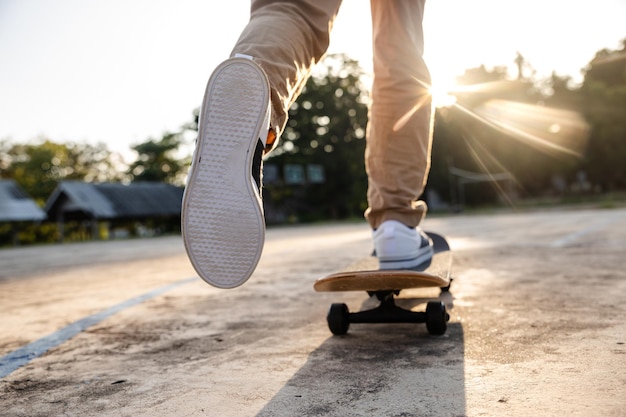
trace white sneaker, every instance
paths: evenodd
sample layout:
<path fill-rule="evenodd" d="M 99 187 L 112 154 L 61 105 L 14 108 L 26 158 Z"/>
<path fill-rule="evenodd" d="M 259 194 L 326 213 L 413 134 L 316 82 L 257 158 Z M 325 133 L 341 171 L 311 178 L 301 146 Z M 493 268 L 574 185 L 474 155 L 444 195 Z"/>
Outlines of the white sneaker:
<path fill-rule="evenodd" d="M 398 221 L 392 220 L 387 220 L 380 225 L 377 229 L 373 231 L 373 238 L 376 255 L 379 261 L 379 268 L 382 270 L 405 269 L 419 269 L 420 266 L 427 266 L 432 257 L 434 252 L 430 238 L 418 228 L 410 228 Z"/>
<path fill-rule="evenodd" d="M 263 70 L 250 59 L 238 57 L 226 60 L 215 69 L 208 82 L 201 110 L 198 136 L 182 204 L 181 228 L 186 250 L 192 265 L 201 278 L 211 285 L 221 288 L 234 288 L 246 282 L 255 269 L 261 256 L 265 234 L 265 224 L 260 191 L 260 178 L 253 178 L 253 169 L 260 170 L 260 157 L 266 140 L 269 127 L 270 95 L 269 82 Z"/>

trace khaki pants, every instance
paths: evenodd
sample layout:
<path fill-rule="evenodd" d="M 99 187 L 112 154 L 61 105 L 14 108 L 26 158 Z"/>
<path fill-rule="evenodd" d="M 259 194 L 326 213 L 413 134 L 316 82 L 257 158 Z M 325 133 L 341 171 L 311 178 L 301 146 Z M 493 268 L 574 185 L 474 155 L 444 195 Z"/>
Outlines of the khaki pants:
<path fill-rule="evenodd" d="M 426 206 L 417 199 L 423 192 L 430 164 L 432 121 L 431 98 L 426 92 L 431 78 L 423 59 L 423 39 L 422 22 L 425 0 L 371 0 L 373 36 L 373 63 L 374 73 L 367 131 L 366 166 L 369 181 L 368 192 L 368 208 L 365 215 L 372 228 L 376 228 L 385 220 L 397 220 L 411 227 L 417 226 L 425 214 Z M 233 55 L 239 53 L 253 56 L 255 61 L 266 71 L 271 86 L 272 114 L 271 125 L 279 137 L 287 121 L 287 112 L 305 84 L 312 68 L 326 52 L 334 19 L 342 0 L 300 0 L 286 1 L 252 0 L 250 20 L 233 50 Z"/>

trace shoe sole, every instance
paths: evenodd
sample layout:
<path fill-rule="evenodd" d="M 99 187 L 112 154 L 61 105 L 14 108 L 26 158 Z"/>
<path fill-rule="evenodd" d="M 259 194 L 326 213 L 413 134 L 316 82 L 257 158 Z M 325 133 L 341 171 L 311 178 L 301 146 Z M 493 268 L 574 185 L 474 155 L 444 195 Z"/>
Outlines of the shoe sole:
<path fill-rule="evenodd" d="M 261 198 L 252 176 L 252 162 L 260 131 L 263 127 L 269 103 L 269 83 L 265 74 L 253 61 L 243 58 L 232 58 L 219 65 L 212 74 L 207 86 L 201 110 L 198 139 L 186 188 L 184 193 L 181 224 L 184 243 L 189 258 L 195 270 L 204 281 L 218 288 L 234 288 L 246 282 L 255 269 L 261 256 L 265 235 L 265 225 Z"/>

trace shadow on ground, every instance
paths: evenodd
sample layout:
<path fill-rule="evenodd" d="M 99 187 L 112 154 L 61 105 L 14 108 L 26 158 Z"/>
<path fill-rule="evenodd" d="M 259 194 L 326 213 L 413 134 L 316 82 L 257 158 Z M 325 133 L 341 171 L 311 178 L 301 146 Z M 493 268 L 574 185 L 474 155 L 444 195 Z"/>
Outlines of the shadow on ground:
<path fill-rule="evenodd" d="M 257 415 L 258 417 L 295 415 L 318 416 L 370 416 L 374 415 L 397 416 L 462 416 L 466 414 L 464 372 L 464 332 L 461 323 L 449 323 L 447 333 L 442 336 L 432 336 L 428 334 L 423 324 L 386 324 L 352 325 L 348 334 L 344 336 L 332 336 L 310 354 L 307 361 Z M 403 299 L 404 306 L 415 306 L 427 300 L 420 299 Z"/>

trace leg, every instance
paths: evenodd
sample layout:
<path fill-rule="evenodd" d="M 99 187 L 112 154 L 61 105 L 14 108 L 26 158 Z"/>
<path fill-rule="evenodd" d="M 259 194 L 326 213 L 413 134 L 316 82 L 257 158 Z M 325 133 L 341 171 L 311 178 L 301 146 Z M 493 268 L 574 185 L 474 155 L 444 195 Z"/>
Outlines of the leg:
<path fill-rule="evenodd" d="M 275 137 L 279 137 L 287 121 L 287 112 L 300 93 L 306 82 L 312 68 L 325 55 L 329 42 L 330 32 L 342 0 L 300 0 L 296 2 L 284 1 L 252 0 L 251 18 L 233 50 L 233 54 L 245 54 L 253 57 L 267 75 L 270 83 L 272 108 L 271 123 Z M 266 150 L 269 151 L 274 143 L 271 139 Z"/>
<path fill-rule="evenodd" d="M 329 32 L 340 2 L 339 0 L 302 0 L 298 2 L 253 0 L 250 20 L 232 53 L 252 57 L 253 60 L 237 57 L 226 60 L 216 68 L 209 80 L 201 109 L 198 139 L 183 199 L 181 224 L 186 251 L 192 264 L 200 277 L 210 284 L 222 288 L 232 288 L 243 284 L 253 273 L 261 256 L 264 242 L 265 226 L 260 190 L 260 170 L 262 152 L 270 150 L 275 139 L 282 132 L 287 118 L 287 111 L 305 83 L 311 68 L 324 54 L 328 45 Z"/>
<path fill-rule="evenodd" d="M 369 181 L 368 196 L 369 208 L 365 215 L 372 228 L 376 230 L 385 220 L 395 220 L 410 227 L 416 227 L 425 215 L 426 207 L 424 203 L 417 200 L 423 191 L 429 169 L 432 131 L 431 100 L 428 90 L 430 76 L 423 59 L 423 37 L 422 22 L 425 0 L 402 1 L 398 0 L 371 0 L 373 32 L 374 77 L 367 135 L 366 166 Z"/>

